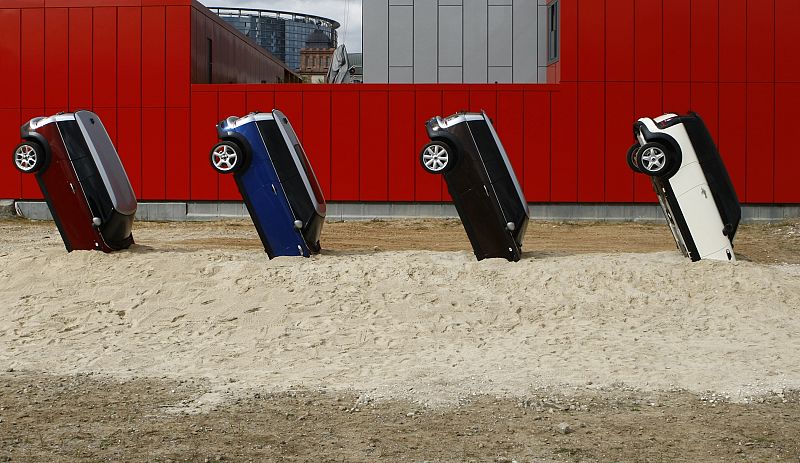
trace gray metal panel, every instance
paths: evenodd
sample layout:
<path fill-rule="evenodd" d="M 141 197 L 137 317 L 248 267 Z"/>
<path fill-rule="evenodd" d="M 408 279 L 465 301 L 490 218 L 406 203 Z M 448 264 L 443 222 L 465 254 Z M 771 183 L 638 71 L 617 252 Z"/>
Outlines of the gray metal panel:
<path fill-rule="evenodd" d="M 539 57 L 538 38 L 539 34 L 538 25 L 538 13 L 539 7 L 536 2 L 529 1 L 516 1 L 513 6 L 513 82 L 518 83 L 538 83 L 538 65 Z"/>
<path fill-rule="evenodd" d="M 488 49 L 487 38 L 488 34 L 487 25 L 487 0 L 464 0 L 463 10 L 464 36 L 463 69 L 464 83 L 488 83 L 487 60 Z"/>
<path fill-rule="evenodd" d="M 513 0 L 489 0 L 489 5 L 509 5 L 509 6 L 513 4 Z M 533 1 L 531 0 L 517 0 L 519 3 L 520 1 L 524 2 Z"/>
<path fill-rule="evenodd" d="M 363 38 L 362 42 L 364 83 L 386 83 L 388 79 L 388 54 L 389 32 L 389 0 L 369 0 L 364 2 L 362 11 L 363 25 Z"/>
<path fill-rule="evenodd" d="M 389 67 L 389 83 L 413 83 L 414 74 L 413 67 Z"/>
<path fill-rule="evenodd" d="M 438 25 L 438 0 L 416 0 L 414 8 L 414 83 L 437 83 L 438 74 L 438 35 L 437 31 Z"/>
<path fill-rule="evenodd" d="M 460 6 L 464 3 L 463 2 L 462 0 L 439 0 L 439 6 L 457 5 Z"/>
<path fill-rule="evenodd" d="M 513 66 L 512 53 L 512 35 L 513 31 L 512 12 L 512 6 L 488 6 L 488 64 L 490 67 L 495 66 Z"/>
<path fill-rule="evenodd" d="M 463 83 L 462 71 L 462 67 L 440 67 L 438 79 L 439 83 Z"/>
<path fill-rule="evenodd" d="M 539 66 L 547 66 L 547 6 L 539 6 L 538 15 L 538 36 L 538 62 Z"/>
<path fill-rule="evenodd" d="M 463 42 L 463 35 L 462 6 L 439 6 L 438 32 L 439 48 L 439 66 L 462 66 Z"/>
<path fill-rule="evenodd" d="M 410 6 L 389 6 L 389 66 L 413 66 L 414 62 L 413 51 L 414 30 L 413 15 L 414 8 Z"/>
<path fill-rule="evenodd" d="M 389 3 L 390 6 L 399 5 L 403 5 L 412 6 L 413 4 L 413 0 L 390 0 Z M 367 0 L 370 1 L 372 0 Z"/>
<path fill-rule="evenodd" d="M 511 67 L 489 67 L 488 71 L 488 75 L 489 83 L 512 83 L 513 80 L 512 69 Z"/>

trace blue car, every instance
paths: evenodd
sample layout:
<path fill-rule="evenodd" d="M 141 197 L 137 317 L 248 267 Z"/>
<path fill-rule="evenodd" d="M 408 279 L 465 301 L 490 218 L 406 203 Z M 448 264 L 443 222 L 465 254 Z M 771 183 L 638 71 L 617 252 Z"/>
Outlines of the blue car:
<path fill-rule="evenodd" d="M 233 175 L 263 244 L 270 259 L 279 256 L 302 256 L 307 257 L 320 251 L 320 237 L 326 212 L 326 204 L 319 184 L 296 134 L 286 116 L 278 110 L 268 113 L 252 113 L 243 117 L 230 117 L 218 124 L 217 128 L 220 141 L 212 150 L 210 156 L 212 167 L 219 173 Z"/>

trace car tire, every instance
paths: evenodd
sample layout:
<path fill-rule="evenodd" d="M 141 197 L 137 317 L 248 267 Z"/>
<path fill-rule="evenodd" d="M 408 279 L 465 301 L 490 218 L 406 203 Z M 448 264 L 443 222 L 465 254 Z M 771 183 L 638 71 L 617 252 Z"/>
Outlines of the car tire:
<path fill-rule="evenodd" d="M 640 146 L 638 142 L 630 147 L 627 153 L 626 158 L 629 168 L 635 172 L 642 173 L 637 164 L 636 163 L 636 156 Z"/>
<path fill-rule="evenodd" d="M 14 166 L 22 173 L 34 173 L 41 169 L 44 164 L 45 158 L 45 152 L 43 148 L 39 143 L 31 141 L 27 141 L 18 145 L 15 149 L 13 155 Z"/>
<path fill-rule="evenodd" d="M 452 169 L 456 162 L 455 151 L 449 144 L 439 141 L 434 141 L 425 145 L 420 154 L 420 163 L 425 171 L 432 174 L 443 174 Z"/>
<path fill-rule="evenodd" d="M 239 171 L 244 163 L 244 155 L 243 151 L 236 143 L 229 141 L 223 141 L 215 145 L 210 152 L 210 159 L 212 167 L 220 174 L 230 174 Z"/>
<path fill-rule="evenodd" d="M 635 163 L 641 173 L 656 177 L 662 176 L 669 171 L 673 158 L 671 151 L 663 145 L 659 143 L 651 142 L 640 147 L 636 152 Z"/>

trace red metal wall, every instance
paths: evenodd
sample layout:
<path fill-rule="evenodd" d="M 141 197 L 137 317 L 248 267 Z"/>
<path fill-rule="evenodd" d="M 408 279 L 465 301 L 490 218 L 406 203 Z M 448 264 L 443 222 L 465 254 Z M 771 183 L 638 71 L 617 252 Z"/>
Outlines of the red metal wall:
<path fill-rule="evenodd" d="M 800 100 L 800 27 L 800 1 L 789 0 L 562 0 L 562 57 L 549 74 L 560 79 L 559 85 L 368 85 L 335 87 L 303 85 L 191 85 L 191 3 L 187 0 L 116 0 L 97 7 L 97 0 L 4 0 L 0 9 L 0 153 L 10 153 L 19 140 L 18 127 L 31 117 L 90 107 L 100 115 L 112 135 L 139 198 L 146 200 L 227 200 L 240 198 L 230 178 L 216 175 L 208 164 L 208 151 L 215 142 L 215 124 L 226 116 L 280 108 L 290 117 L 304 143 L 328 198 L 339 201 L 441 201 L 449 198 L 440 178 L 424 174 L 418 164 L 418 151 L 425 142 L 424 120 L 463 109 L 487 111 L 495 120 L 530 202 L 626 202 L 655 200 L 646 177 L 633 175 L 622 158 L 632 141 L 631 126 L 637 116 L 694 110 L 702 114 L 718 141 L 741 198 L 750 203 L 800 203 L 800 192 L 792 184 L 800 163 L 790 144 Z M 17 174 L 10 162 L 0 162 L 0 198 L 39 198 L 34 178 Z"/>
<path fill-rule="evenodd" d="M 652 201 L 654 197 L 647 178 L 620 167 L 620 158 L 631 143 L 630 124 L 634 118 L 665 113 L 695 111 L 703 117 L 719 146 L 740 198 L 749 203 L 800 203 L 800 192 L 795 186 L 796 173 L 800 170 L 800 159 L 791 149 L 800 101 L 800 27 L 800 0 L 561 0 L 561 61 L 548 70 L 551 81 L 560 83 L 564 133 L 554 134 L 554 143 L 568 143 L 555 157 L 565 173 L 554 199 L 570 201 Z M 582 128 L 576 142 L 568 127 L 576 124 Z"/>
<path fill-rule="evenodd" d="M 241 199 L 231 177 L 216 174 L 209 165 L 209 150 L 217 141 L 215 124 L 228 116 L 280 108 L 290 119 L 304 146 L 327 199 L 337 201 L 449 201 L 449 196 L 440 176 L 426 174 L 419 165 L 418 150 L 428 141 L 424 123 L 433 116 L 453 113 L 460 110 L 487 111 L 494 121 L 529 201 L 546 202 L 552 199 L 551 177 L 558 174 L 551 169 L 551 102 L 558 94 L 557 85 L 276 85 L 192 85 L 191 150 L 191 200 L 234 200 Z"/>

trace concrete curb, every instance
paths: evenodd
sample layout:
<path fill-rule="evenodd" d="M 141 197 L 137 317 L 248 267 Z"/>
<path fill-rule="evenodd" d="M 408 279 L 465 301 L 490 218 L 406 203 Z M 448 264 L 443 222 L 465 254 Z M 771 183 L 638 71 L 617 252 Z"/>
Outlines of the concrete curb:
<path fill-rule="evenodd" d="M 622 222 L 630 221 L 659 222 L 665 220 L 659 205 L 649 204 L 530 204 L 531 218 L 535 220 Z M 452 204 L 442 203 L 328 203 L 327 221 L 352 220 L 382 220 L 416 218 L 457 218 L 457 212 Z M 238 219 L 249 220 L 249 215 L 243 203 L 238 202 L 140 202 L 136 220 L 147 221 L 209 221 Z M 743 223 L 776 222 L 800 217 L 800 205 L 776 206 L 759 206 L 745 205 L 743 209 Z M 15 204 L 11 201 L 10 210 L 23 217 L 34 220 L 53 220 L 45 202 L 20 201 Z M 4 200 L 1 204 L 10 203 Z"/>
<path fill-rule="evenodd" d="M 0 200 L 0 218 L 8 218 L 16 216 L 15 204 L 14 200 Z"/>

